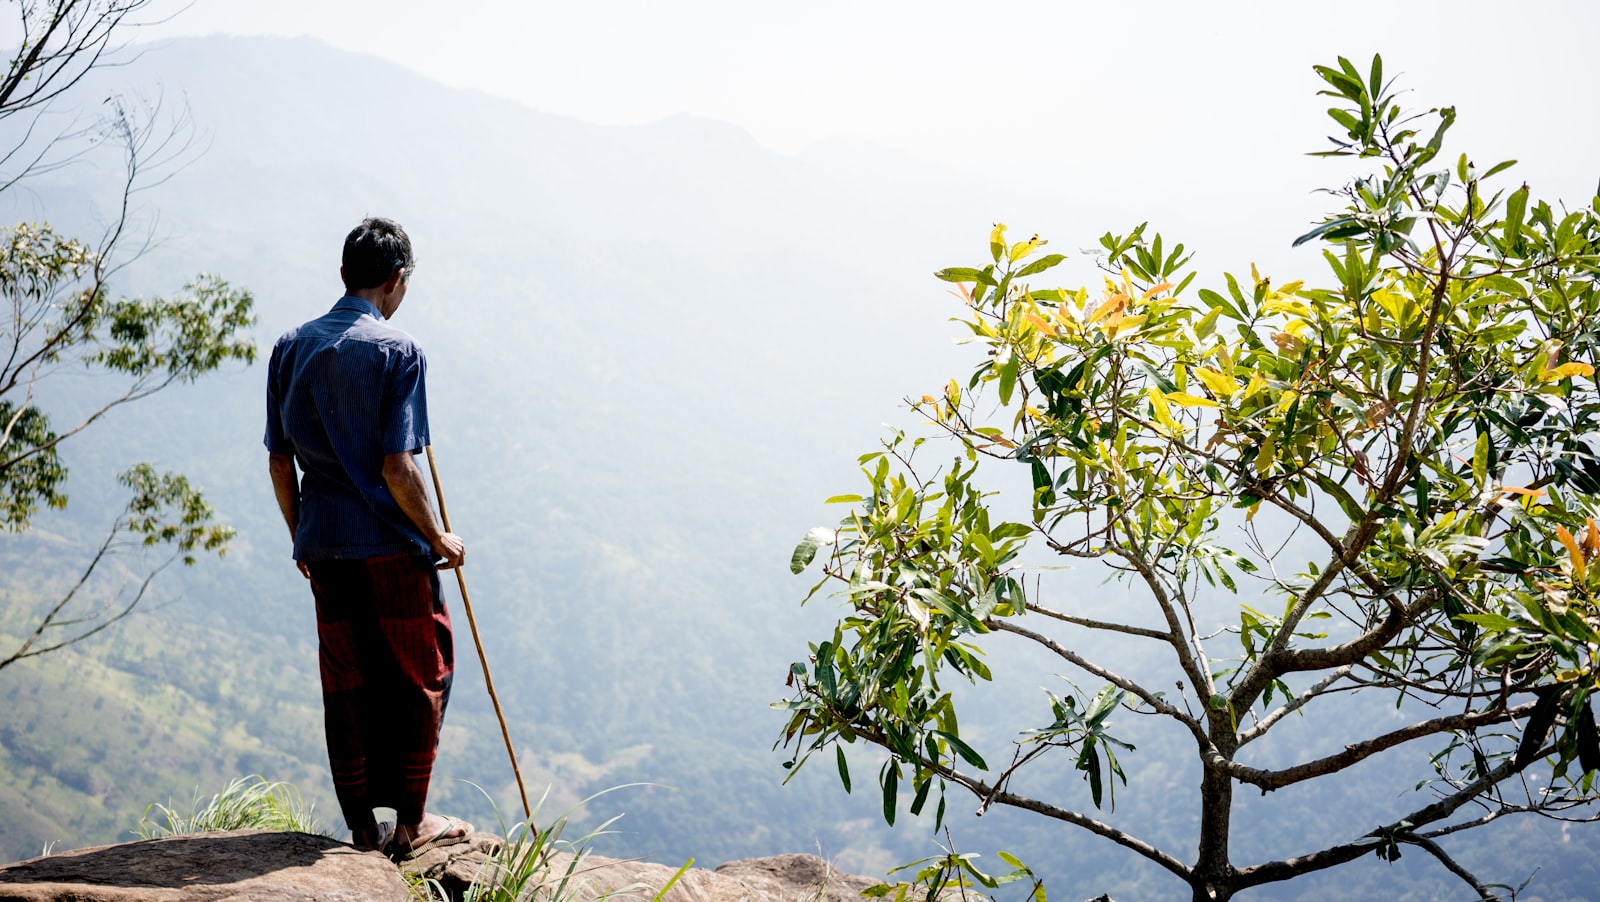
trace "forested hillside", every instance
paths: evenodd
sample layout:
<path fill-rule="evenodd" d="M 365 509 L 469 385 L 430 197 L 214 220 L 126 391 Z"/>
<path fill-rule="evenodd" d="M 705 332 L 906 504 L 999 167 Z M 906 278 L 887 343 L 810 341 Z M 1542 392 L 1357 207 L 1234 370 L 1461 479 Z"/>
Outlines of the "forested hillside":
<path fill-rule="evenodd" d="M 214 271 L 255 293 L 260 346 L 336 300 L 339 241 L 367 213 L 399 219 L 416 241 L 419 266 L 397 320 L 428 351 L 432 428 L 455 528 L 468 542 L 467 579 L 530 786 L 552 786 L 547 817 L 608 786 L 645 781 L 590 803 L 593 816 L 627 813 L 601 852 L 704 863 L 779 852 L 818 851 L 848 871 L 873 872 L 935 852 L 927 822 L 884 827 L 874 792 L 842 793 L 824 761 L 784 786 L 775 713 L 787 670 L 835 611 L 786 567 L 796 538 L 837 514 L 820 502 L 854 481 L 854 454 L 871 449 L 885 419 L 910 422 L 894 401 L 931 390 L 967 367 L 939 313 L 952 307 L 930 272 L 953 263 L 997 219 L 1090 245 L 1104 228 L 1136 225 L 1034 199 L 981 198 L 954 178 L 866 182 L 765 150 L 733 127 L 684 117 L 632 129 L 592 126 L 428 82 L 394 66 L 299 40 L 207 38 L 153 47 L 130 66 L 101 72 L 87 94 L 131 88 L 190 109 L 205 151 L 138 201 L 155 242 L 112 286 L 123 293 L 170 293 L 196 270 Z M 270 489 L 262 445 L 262 366 L 231 371 L 118 412 L 67 446 L 69 510 L 40 516 L 34 534 L 0 539 L 1 640 L 18 635 L 33 611 L 64 589 L 116 503 L 112 474 L 138 459 L 184 470 L 239 533 L 225 560 L 163 575 L 141 613 L 90 643 L 0 672 L 0 858 L 119 839 L 149 803 L 183 799 L 251 771 L 296 783 L 338 827 L 324 763 L 310 593 L 295 570 Z M 1160 898 L 1172 886 L 1129 854 L 1001 811 L 976 820 L 952 797 L 952 829 L 965 849 L 1014 851 L 1048 877 L 1053 898 Z M 508 817 L 520 807 L 458 605 L 458 680 L 447 720 L 433 806 L 492 827 L 494 814 L 468 780 L 485 787 Z M 1527 898 L 1578 898 L 1600 878 L 1588 834 L 1527 822 L 1477 852 L 1484 871 L 1518 880 L 1545 867 Z M 1371 828 L 1344 819 L 1339 800 L 1374 795 L 1357 770 L 1349 783 L 1244 804 L 1242 842 L 1284 852 Z M 1181 846 L 1194 826 L 1168 818 L 1162 791 L 1198 778 L 1161 750 L 1187 740 L 1134 729 L 1138 746 L 1113 818 Z M 92 157 L 7 195 L 7 222 L 48 216 L 61 228 L 94 228 L 117 175 Z M 1324 898 L 1392 879 L 1394 898 L 1436 898 L 1438 871 L 1410 857 L 1392 865 L 1373 860 L 1254 898 Z M 1097 571 L 1063 581 L 1086 611 L 1121 598 Z M 1025 668 L 993 662 L 1020 707 L 1047 703 Z M 62 373 L 49 401 L 70 408 L 86 382 Z M 1237 266 L 1244 249 L 1205 247 L 1200 266 Z M 1047 775 L 1053 793 L 1083 792 L 1076 772 Z"/>

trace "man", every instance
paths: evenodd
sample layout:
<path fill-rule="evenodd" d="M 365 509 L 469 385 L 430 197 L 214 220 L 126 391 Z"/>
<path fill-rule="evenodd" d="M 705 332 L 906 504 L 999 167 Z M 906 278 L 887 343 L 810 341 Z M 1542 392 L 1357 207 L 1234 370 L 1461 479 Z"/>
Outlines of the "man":
<path fill-rule="evenodd" d="M 310 581 L 316 603 L 326 736 L 335 791 L 355 846 L 410 857 L 428 848 L 464 840 L 473 828 L 461 821 L 425 812 L 425 803 L 453 673 L 453 639 L 437 572 L 463 563 L 464 542 L 438 525 L 423 476 L 412 458 L 429 443 L 422 353 L 411 337 L 387 322 L 402 304 L 415 263 L 409 238 L 397 222 L 368 217 L 345 238 L 340 272 L 346 293 L 328 313 L 284 334 L 276 343 L 268 366 L 266 443 L 275 493 L 290 533 L 298 568 Z M 373 808 L 395 808 L 396 823 L 378 825 Z"/>

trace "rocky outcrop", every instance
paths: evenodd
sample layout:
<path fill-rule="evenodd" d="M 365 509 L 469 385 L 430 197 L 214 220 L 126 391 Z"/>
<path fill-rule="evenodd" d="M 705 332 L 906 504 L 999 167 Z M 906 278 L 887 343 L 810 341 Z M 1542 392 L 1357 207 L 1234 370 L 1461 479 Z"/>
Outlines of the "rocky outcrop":
<path fill-rule="evenodd" d="M 407 902 L 409 889 L 393 865 L 380 854 L 360 852 L 331 838 L 306 834 L 243 830 L 171 837 L 59 853 L 0 867 L 0 899 L 33 902 L 225 902 Z"/>
<path fill-rule="evenodd" d="M 712 870 L 691 867 L 671 888 L 661 902 L 860 902 L 862 890 L 879 882 L 870 878 L 841 874 L 824 860 L 812 855 L 792 854 L 730 862 Z M 552 855 L 545 880 L 567 879 L 572 902 L 584 902 L 620 892 L 622 897 L 649 901 L 678 869 L 660 864 L 587 855 L 574 868 L 571 854 Z M 453 899 L 459 899 L 502 843 L 499 837 L 479 833 L 466 843 L 433 850 L 414 861 L 402 864 L 402 870 L 435 881 Z"/>
<path fill-rule="evenodd" d="M 409 890 L 400 870 L 377 852 L 363 853 L 340 841 L 306 834 L 243 830 L 231 832 L 187 835 L 65 852 L 0 867 L 0 901 L 61 902 L 407 902 Z M 784 855 L 726 863 L 715 870 L 689 869 L 665 896 L 663 902 L 859 902 L 861 890 L 877 881 L 838 873 L 825 860 L 809 855 Z M 571 854 L 558 854 L 550 858 L 546 881 L 568 877 L 569 900 L 583 902 L 621 891 L 622 897 L 648 901 L 676 873 L 676 867 L 590 855 L 574 866 Z M 433 850 L 402 867 L 405 873 L 430 879 L 457 900 L 504 843 L 498 836 L 478 834 L 465 843 Z"/>

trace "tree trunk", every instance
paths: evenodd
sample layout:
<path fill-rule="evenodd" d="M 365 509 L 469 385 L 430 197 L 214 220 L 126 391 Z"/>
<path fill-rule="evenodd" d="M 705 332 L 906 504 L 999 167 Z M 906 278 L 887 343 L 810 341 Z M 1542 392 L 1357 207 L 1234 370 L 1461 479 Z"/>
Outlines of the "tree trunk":
<path fill-rule="evenodd" d="M 1202 807 L 1198 853 L 1191 879 L 1194 902 L 1218 902 L 1232 898 L 1234 890 L 1234 874 L 1229 855 L 1230 822 L 1233 781 L 1227 773 L 1214 769 L 1210 764 L 1203 764 L 1201 795 Z M 1238 747 L 1229 711 L 1210 711 L 1209 716 L 1209 732 L 1214 743 L 1225 759 L 1231 760 Z"/>

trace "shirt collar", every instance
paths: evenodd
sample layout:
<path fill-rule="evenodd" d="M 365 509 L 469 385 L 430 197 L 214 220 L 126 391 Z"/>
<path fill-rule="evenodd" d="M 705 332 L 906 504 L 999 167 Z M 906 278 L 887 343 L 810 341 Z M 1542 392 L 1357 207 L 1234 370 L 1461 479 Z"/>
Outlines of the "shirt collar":
<path fill-rule="evenodd" d="M 368 314 L 383 322 L 385 318 L 380 309 L 365 299 L 347 295 L 340 298 L 332 309 L 336 310 L 345 309 Z"/>

